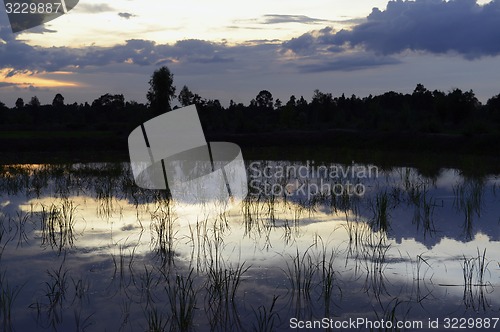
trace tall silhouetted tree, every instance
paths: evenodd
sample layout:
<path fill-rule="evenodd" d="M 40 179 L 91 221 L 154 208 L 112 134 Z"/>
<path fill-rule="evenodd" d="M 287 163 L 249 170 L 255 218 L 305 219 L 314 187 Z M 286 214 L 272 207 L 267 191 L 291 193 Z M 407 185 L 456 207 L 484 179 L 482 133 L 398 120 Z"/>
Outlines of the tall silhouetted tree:
<path fill-rule="evenodd" d="M 261 90 L 258 94 L 255 99 L 256 104 L 258 108 L 265 109 L 272 109 L 273 107 L 273 98 L 272 93 L 266 90 Z"/>
<path fill-rule="evenodd" d="M 314 92 L 311 104 L 312 105 L 309 116 L 311 122 L 315 123 L 319 121 L 320 122 L 327 122 L 331 120 L 332 109 L 334 105 L 334 101 L 331 93 L 324 93 L 316 89 Z"/>
<path fill-rule="evenodd" d="M 59 93 L 57 93 L 54 98 L 52 102 L 52 106 L 58 108 L 64 106 L 64 97 Z"/>
<path fill-rule="evenodd" d="M 37 96 L 33 96 L 30 101 L 29 104 L 29 105 L 33 107 L 38 108 L 41 104 Z"/>
<path fill-rule="evenodd" d="M 176 88 L 173 84 L 173 75 L 167 67 L 163 66 L 154 72 L 149 82 L 150 87 L 147 96 L 150 106 L 153 110 L 155 114 L 160 114 L 171 110 L 171 106 L 170 102 L 175 96 L 175 92 Z"/>
<path fill-rule="evenodd" d="M 182 106 L 187 106 L 192 104 L 193 103 L 194 93 L 190 91 L 188 87 L 185 84 L 178 95 L 178 99 Z"/>
<path fill-rule="evenodd" d="M 286 104 L 287 107 L 292 107 L 292 108 L 296 107 L 296 97 L 293 95 L 291 95 L 289 100 Z"/>
<path fill-rule="evenodd" d="M 296 98 L 293 94 L 289 100 L 284 106 L 280 108 L 280 125 L 285 128 L 289 128 L 294 126 L 294 123 L 297 117 L 296 102 Z"/>
<path fill-rule="evenodd" d="M 424 86 L 424 85 L 420 83 L 419 82 L 413 92 L 413 95 L 421 95 L 425 94 L 429 92 Z"/>
<path fill-rule="evenodd" d="M 22 98 L 18 98 L 15 103 L 16 108 L 19 109 L 23 108 L 24 106 L 24 100 Z"/>
<path fill-rule="evenodd" d="M 198 106 L 202 106 L 206 104 L 206 100 L 202 99 L 199 95 L 190 91 L 188 87 L 185 84 L 178 95 L 178 99 L 182 106 L 186 106 L 190 105 L 195 104 Z"/>

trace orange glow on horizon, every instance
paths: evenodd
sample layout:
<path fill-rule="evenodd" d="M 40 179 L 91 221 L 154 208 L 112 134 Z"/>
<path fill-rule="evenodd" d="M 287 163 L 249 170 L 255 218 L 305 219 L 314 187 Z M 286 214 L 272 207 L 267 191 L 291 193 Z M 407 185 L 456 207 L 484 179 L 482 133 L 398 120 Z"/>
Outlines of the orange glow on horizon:
<path fill-rule="evenodd" d="M 32 86 L 40 88 L 68 87 L 80 87 L 81 84 L 74 82 L 44 78 L 43 75 L 47 73 L 43 72 L 39 73 L 35 72 L 23 72 L 17 73 L 12 76 L 8 77 L 7 75 L 14 69 L 11 68 L 5 68 L 0 70 L 0 77 L 2 77 L 2 82 L 9 83 L 22 87 L 27 87 Z M 58 72 L 50 73 L 53 75 L 68 75 L 72 73 L 60 71 Z"/>

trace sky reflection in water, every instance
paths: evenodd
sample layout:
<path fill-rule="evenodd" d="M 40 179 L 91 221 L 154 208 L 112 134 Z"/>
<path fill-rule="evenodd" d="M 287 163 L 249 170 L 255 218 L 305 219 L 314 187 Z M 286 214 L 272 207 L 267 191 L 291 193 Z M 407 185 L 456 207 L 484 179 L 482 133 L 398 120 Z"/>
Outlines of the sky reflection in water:
<path fill-rule="evenodd" d="M 71 165 L 40 165 L 4 166 L 0 181 L 2 234 L 0 245 L 3 294 L 12 294 L 11 320 L 2 312 L 2 326 L 19 330 L 147 330 L 159 325 L 166 330 L 191 326 L 198 330 L 224 330 L 229 326 L 239 330 L 287 329 L 291 317 L 303 319 L 366 317 L 373 319 L 400 320 L 452 317 L 494 317 L 499 315 L 500 301 L 497 293 L 500 286 L 499 178 L 492 175 L 474 178 L 463 177 L 457 170 L 443 170 L 436 178 L 426 178 L 410 167 L 379 172 L 376 178 L 358 179 L 366 188 L 365 195 L 337 197 L 330 195 L 275 197 L 271 195 L 251 195 L 241 204 L 236 204 L 222 215 L 214 214 L 212 206 L 188 206 L 171 201 L 164 193 L 139 189 L 133 184 L 127 164 L 75 164 Z M 271 179 L 292 185 L 296 179 Z M 287 162 L 268 162 L 273 164 L 299 165 Z"/>

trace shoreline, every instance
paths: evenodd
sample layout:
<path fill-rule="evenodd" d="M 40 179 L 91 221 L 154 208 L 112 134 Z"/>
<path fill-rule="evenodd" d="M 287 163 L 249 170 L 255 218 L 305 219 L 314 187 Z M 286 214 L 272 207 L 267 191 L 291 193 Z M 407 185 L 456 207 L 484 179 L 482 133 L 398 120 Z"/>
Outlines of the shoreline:
<path fill-rule="evenodd" d="M 338 148 L 374 149 L 391 151 L 395 150 L 439 152 L 443 151 L 461 153 L 489 155 L 499 155 L 497 144 L 500 140 L 500 134 L 440 134 L 401 132 L 386 132 L 336 129 L 327 130 L 257 132 L 239 133 L 206 132 L 206 141 L 223 141 L 232 142 L 244 147 L 300 146 L 307 145 L 324 146 Z M 21 152 L 28 151 L 68 151 L 77 148 L 84 148 L 88 150 L 99 151 L 111 150 L 127 152 L 128 146 L 128 134 L 123 132 L 103 131 L 59 131 L 6 131 L 0 132 L 0 144 L 2 152 L 13 151 Z"/>
<path fill-rule="evenodd" d="M 478 135 L 474 136 L 435 134 L 389 133 L 337 130 L 325 131 L 298 131 L 242 134 L 220 133 L 206 133 L 207 141 L 227 141 L 240 145 L 245 160 L 288 160 L 301 161 L 310 160 L 348 164 L 354 162 L 379 165 L 384 168 L 399 167 L 415 167 L 433 175 L 442 168 L 455 168 L 471 174 L 500 174 L 500 157 L 497 146 L 500 139 L 497 135 Z M 63 137 L 55 132 L 52 137 L 40 135 L 36 138 L 11 138 L 0 137 L 0 164 L 36 163 L 113 162 L 129 162 L 127 141 L 128 136 L 121 134 L 93 137 L 89 131 L 86 137 Z"/>

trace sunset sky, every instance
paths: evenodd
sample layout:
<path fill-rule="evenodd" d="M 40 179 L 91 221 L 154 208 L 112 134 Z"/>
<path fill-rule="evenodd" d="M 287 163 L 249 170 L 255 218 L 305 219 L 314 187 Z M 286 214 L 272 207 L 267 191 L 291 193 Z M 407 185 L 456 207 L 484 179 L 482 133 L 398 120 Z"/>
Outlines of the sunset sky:
<path fill-rule="evenodd" d="M 143 0 L 116 0 L 109 2 L 94 0 L 82 0 L 68 14 L 35 28 L 13 35 L 4 7 L 0 7 L 0 100 L 11 108 L 19 96 L 27 102 L 35 94 L 43 104 L 50 103 L 56 93 L 62 93 L 66 103 L 91 101 L 106 93 L 123 93 L 126 100 L 145 102 L 149 78 L 155 69 L 166 64 L 174 75 L 174 83 L 179 91 L 184 84 L 204 98 L 220 99 L 223 105 L 228 105 L 230 99 L 247 104 L 261 90 L 266 89 L 285 103 L 292 94 L 310 99 L 315 88 L 337 96 L 342 94 L 364 96 L 390 91 L 411 93 L 418 82 L 430 89 L 448 91 L 454 88 L 473 89 L 481 102 L 500 93 L 500 1 L 457 0 L 453 1 L 423 0 L 410 1 L 322 0 L 298 1 L 255 0 L 250 2 L 220 0 L 211 2 L 198 0 L 173 1 Z"/>

